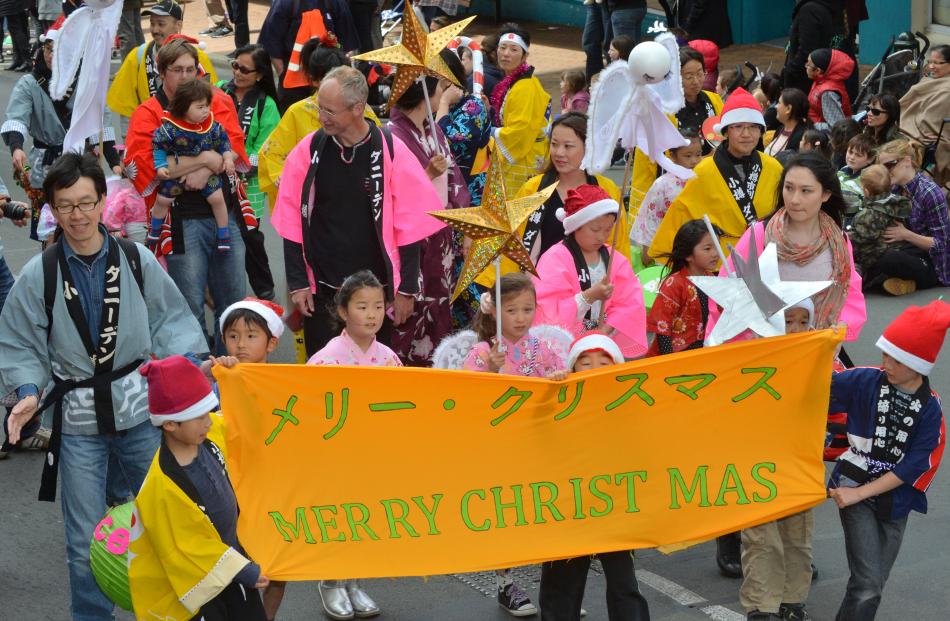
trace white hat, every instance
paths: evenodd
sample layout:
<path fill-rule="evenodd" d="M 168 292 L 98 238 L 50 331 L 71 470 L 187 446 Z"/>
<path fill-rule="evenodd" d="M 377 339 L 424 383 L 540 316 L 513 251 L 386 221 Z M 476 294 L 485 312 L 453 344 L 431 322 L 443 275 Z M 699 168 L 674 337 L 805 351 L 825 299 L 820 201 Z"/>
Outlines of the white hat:
<path fill-rule="evenodd" d="M 279 338 L 283 334 L 284 328 L 284 324 L 281 317 L 284 311 L 282 307 L 273 302 L 251 297 L 234 303 L 227 307 L 222 313 L 219 321 L 220 329 L 223 333 L 227 317 L 234 311 L 240 309 L 245 309 L 254 312 L 262 317 L 273 337 Z"/>
<path fill-rule="evenodd" d="M 615 364 L 622 364 L 624 360 L 623 354 L 615 341 L 608 336 L 599 332 L 588 332 L 575 340 L 572 344 L 569 351 L 567 363 L 567 368 L 572 369 L 578 358 L 583 354 L 592 351 L 602 351 L 610 356 L 613 360 Z"/>

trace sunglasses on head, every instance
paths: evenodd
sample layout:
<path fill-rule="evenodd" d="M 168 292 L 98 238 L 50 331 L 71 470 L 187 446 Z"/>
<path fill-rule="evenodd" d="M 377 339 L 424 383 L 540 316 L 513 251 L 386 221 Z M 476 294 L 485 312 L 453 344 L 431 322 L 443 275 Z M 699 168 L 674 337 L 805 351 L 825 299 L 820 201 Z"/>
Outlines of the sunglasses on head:
<path fill-rule="evenodd" d="M 868 106 L 865 110 L 869 114 L 875 116 L 882 114 L 884 114 L 887 112 L 885 110 Z"/>
<path fill-rule="evenodd" d="M 899 159 L 898 159 L 886 162 L 881 162 L 881 166 L 882 165 L 889 170 L 889 171 L 894 169 L 900 162 L 901 160 Z"/>
<path fill-rule="evenodd" d="M 248 68 L 241 65 L 236 61 L 231 61 L 231 68 L 236 71 L 240 72 L 240 73 L 245 75 L 250 74 L 256 72 L 256 68 Z"/>

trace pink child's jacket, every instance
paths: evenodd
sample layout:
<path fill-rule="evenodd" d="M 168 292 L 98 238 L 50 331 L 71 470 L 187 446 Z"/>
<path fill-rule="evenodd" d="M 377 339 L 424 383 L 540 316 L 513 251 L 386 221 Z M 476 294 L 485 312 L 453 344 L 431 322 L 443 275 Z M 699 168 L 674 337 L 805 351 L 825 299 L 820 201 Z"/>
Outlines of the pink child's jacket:
<path fill-rule="evenodd" d="M 442 228 L 444 224 L 426 212 L 443 210 L 442 203 L 432 183 L 415 157 L 398 137 L 392 135 L 394 156 L 390 158 L 388 146 L 383 144 L 384 172 L 382 226 L 383 241 L 392 267 L 394 292 L 399 290 L 400 268 L 398 248 L 424 239 Z M 310 148 L 313 132 L 302 139 L 286 158 L 271 222 L 278 234 L 289 242 L 302 243 L 301 219 L 301 202 L 303 185 L 311 162 Z M 312 291 L 315 291 L 315 277 L 308 262 L 307 268 Z"/>
<path fill-rule="evenodd" d="M 837 321 L 847 323 L 846 341 L 851 342 L 856 341 L 867 318 L 866 304 L 862 291 L 862 278 L 855 270 L 852 247 L 850 241 L 846 236 L 846 243 L 848 252 L 851 257 L 851 272 L 848 295 Z M 754 223 L 757 247 L 757 256 L 763 252 L 765 245 L 765 227 L 763 222 Z M 710 307 L 709 319 L 707 323 L 706 335 L 709 335 L 720 315 L 720 309 L 710 297 L 709 303 Z M 734 252 L 738 252 L 748 260 L 750 235 L 747 229 L 734 248 Z M 732 340 L 746 340 L 754 337 L 750 331 L 746 331 Z M 719 276 L 724 278 L 726 274 L 724 266 L 720 271 Z M 734 268 L 731 257 L 728 264 Z"/>
<path fill-rule="evenodd" d="M 585 331 L 583 323 L 576 320 L 578 310 L 575 298 L 581 291 L 576 269 L 570 252 L 562 242 L 553 246 L 542 255 L 537 264 L 538 277 L 534 279 L 537 296 L 537 314 L 535 324 L 553 324 L 561 326 L 578 336 Z M 606 305 L 607 324 L 617 331 L 612 337 L 620 347 L 625 358 L 641 357 L 647 350 L 645 305 L 641 285 L 634 273 L 627 258 L 618 252 L 614 254 L 610 277 L 614 290 Z"/>

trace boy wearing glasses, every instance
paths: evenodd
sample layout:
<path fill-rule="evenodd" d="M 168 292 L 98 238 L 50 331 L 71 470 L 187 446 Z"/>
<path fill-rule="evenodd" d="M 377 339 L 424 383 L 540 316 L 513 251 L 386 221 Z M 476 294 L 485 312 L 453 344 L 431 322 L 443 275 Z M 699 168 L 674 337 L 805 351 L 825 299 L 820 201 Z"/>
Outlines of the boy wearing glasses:
<path fill-rule="evenodd" d="M 43 187 L 62 235 L 59 241 L 26 264 L 8 296 L 0 319 L 0 395 L 16 391 L 17 399 L 5 431 L 14 445 L 43 410 L 51 406 L 53 432 L 40 486 L 40 500 L 53 501 L 59 476 L 71 591 L 71 618 L 93 621 L 111 621 L 113 605 L 97 586 L 89 565 L 89 538 L 108 503 L 126 500 L 107 497 L 107 490 L 139 490 L 161 437 L 149 421 L 146 379 L 136 372 L 146 359 L 188 352 L 204 354 L 208 346 L 181 293 L 153 256 L 142 247 L 111 237 L 100 222 L 106 190 L 105 176 L 95 155 L 64 154 L 50 167 Z M 38 395 L 44 392 L 42 409 Z"/>

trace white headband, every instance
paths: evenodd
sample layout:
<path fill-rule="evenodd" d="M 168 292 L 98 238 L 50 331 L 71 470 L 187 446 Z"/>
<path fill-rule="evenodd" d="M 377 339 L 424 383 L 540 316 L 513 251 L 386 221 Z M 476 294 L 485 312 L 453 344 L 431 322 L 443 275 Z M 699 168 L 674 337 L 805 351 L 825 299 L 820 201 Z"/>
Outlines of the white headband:
<path fill-rule="evenodd" d="M 513 43 L 520 46 L 527 54 L 528 50 L 528 45 L 522 37 L 518 34 L 509 32 L 502 35 L 499 39 L 499 44 L 506 42 Z"/>

